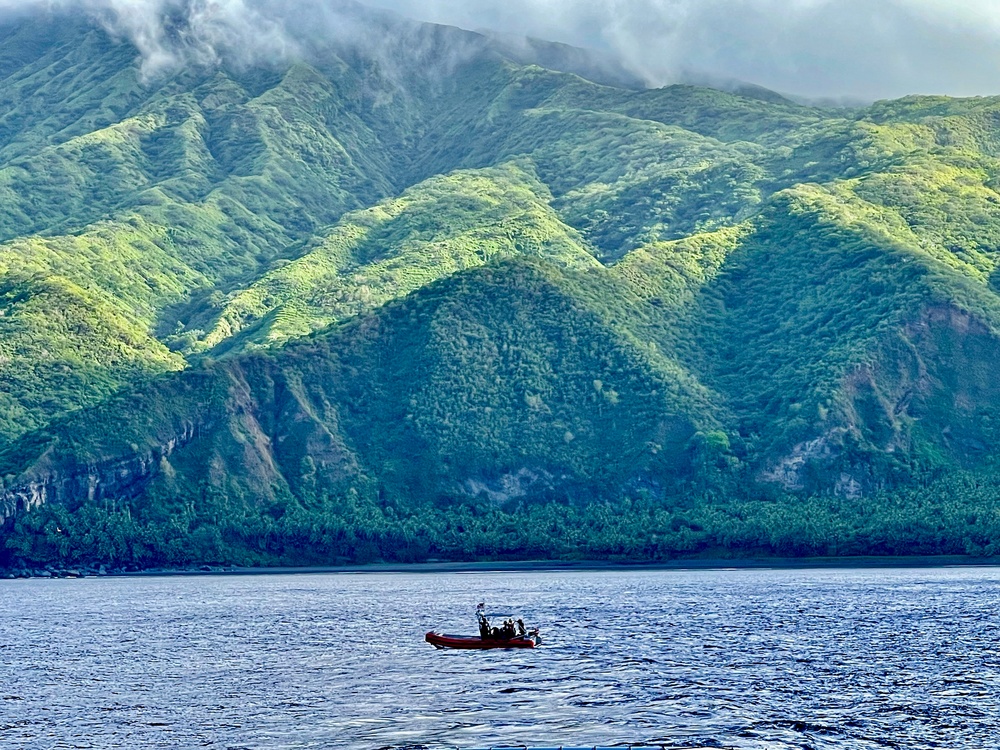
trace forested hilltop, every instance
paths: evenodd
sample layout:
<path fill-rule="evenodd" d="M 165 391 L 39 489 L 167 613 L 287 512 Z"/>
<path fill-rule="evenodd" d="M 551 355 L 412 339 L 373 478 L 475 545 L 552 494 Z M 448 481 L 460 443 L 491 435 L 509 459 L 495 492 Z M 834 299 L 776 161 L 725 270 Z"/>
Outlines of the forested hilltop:
<path fill-rule="evenodd" d="M 273 564 L 532 558 L 655 560 L 685 555 L 976 554 L 1000 553 L 1000 272 L 1000 98 L 912 97 L 855 110 L 811 109 L 752 86 L 730 92 L 680 85 L 647 90 L 607 60 L 555 44 L 509 42 L 336 3 L 337 13 L 371 33 L 319 36 L 271 62 L 210 59 L 152 71 L 129 41 L 76 14 L 19 15 L 0 25 L 0 568 L 98 562 L 114 565 Z"/>

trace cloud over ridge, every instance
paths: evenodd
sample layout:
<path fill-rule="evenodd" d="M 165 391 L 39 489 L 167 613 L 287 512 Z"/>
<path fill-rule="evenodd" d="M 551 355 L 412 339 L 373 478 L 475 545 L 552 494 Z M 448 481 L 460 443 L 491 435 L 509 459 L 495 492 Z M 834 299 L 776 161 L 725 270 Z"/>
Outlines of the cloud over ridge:
<path fill-rule="evenodd" d="M 248 64 L 262 60 L 287 58 L 298 53 L 295 37 L 284 28 L 283 4 L 240 0 L 0 0 L 0 13 L 9 15 L 38 12 L 76 14 L 85 14 L 101 24 L 110 34 L 130 41 L 141 55 L 141 67 L 144 75 L 153 76 L 164 70 L 188 64 L 215 64 L 226 58 L 229 63 Z"/>
<path fill-rule="evenodd" d="M 846 96 L 874 99 L 917 93 L 963 95 L 1000 94 L 1000 4 L 992 0 L 484 0 L 473 4 L 456 0 L 371 0 L 377 4 L 429 20 L 474 28 L 480 26 L 613 50 L 653 86 L 692 76 L 741 80 L 796 94 L 819 97 Z"/>
<path fill-rule="evenodd" d="M 739 80 L 802 96 L 877 99 L 916 93 L 960 95 L 1000 94 L 1000 6 L 993 0 L 670 0 L 415 0 L 367 0 L 372 4 L 418 20 L 532 36 L 612 52 L 652 86 L 683 80 Z M 362 38 L 366 33 L 342 11 L 354 4 L 346 0 L 47 0 L 0 0 L 0 13 L 42 11 L 90 14 L 113 34 L 131 41 L 142 55 L 142 72 L 148 76 L 187 63 L 212 64 L 222 60 L 237 64 L 288 59 L 302 53 L 304 36 L 326 35 Z M 395 42 L 370 38 L 384 49 Z"/>

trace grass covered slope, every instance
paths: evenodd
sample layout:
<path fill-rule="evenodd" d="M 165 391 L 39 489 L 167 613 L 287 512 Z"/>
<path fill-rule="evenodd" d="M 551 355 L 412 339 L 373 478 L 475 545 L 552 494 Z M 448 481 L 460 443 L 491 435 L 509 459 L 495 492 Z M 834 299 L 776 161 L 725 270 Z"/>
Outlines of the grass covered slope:
<path fill-rule="evenodd" d="M 197 530 L 204 558 L 291 559 L 300 547 L 320 559 L 385 558 L 396 545 L 408 555 L 572 554 L 576 544 L 596 554 L 653 556 L 732 547 L 777 551 L 902 549 L 925 531 L 882 538 L 871 520 L 896 502 L 926 521 L 931 509 L 959 520 L 962 506 L 936 506 L 928 487 L 951 488 L 977 509 L 969 526 L 928 550 L 986 549 L 998 443 L 1000 291 L 1000 99 L 911 98 L 847 112 L 808 108 L 756 89 L 727 93 L 685 85 L 644 92 L 600 83 L 532 64 L 532 56 L 475 34 L 377 16 L 379 32 L 408 45 L 369 46 L 328 39 L 297 59 L 267 66 L 195 66 L 144 79 L 133 49 L 92 26 L 53 14 L 43 26 L 8 22 L 0 68 L 0 248 L 0 473 L 5 513 L 41 505 L 112 525 L 141 548 L 143 528 L 156 537 L 144 554 L 177 560 Z M 574 54 L 539 48 L 577 70 L 601 68 Z M 19 550 L 47 523 L 39 513 L 18 539 Z M 804 547 L 778 528 L 781 515 L 794 520 Z M 817 532 L 802 508 L 825 520 Z"/>

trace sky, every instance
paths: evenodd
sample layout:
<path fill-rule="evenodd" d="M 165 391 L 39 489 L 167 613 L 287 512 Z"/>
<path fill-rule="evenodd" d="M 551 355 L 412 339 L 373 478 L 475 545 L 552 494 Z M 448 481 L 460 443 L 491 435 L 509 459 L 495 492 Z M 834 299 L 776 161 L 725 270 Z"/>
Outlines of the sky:
<path fill-rule="evenodd" d="M 1000 0 L 368 0 L 368 4 L 390 9 L 412 18 L 478 30 L 489 29 L 599 49 L 619 56 L 630 70 L 652 86 L 692 80 L 740 81 L 807 98 L 870 100 L 914 94 L 1000 95 Z M 294 55 L 298 44 L 292 29 L 321 23 L 336 32 L 339 17 L 322 6 L 327 0 L 0 0 L 0 13 L 52 8 L 92 14 L 114 32 L 133 41 L 143 55 L 143 70 L 149 73 L 193 59 L 203 62 L 229 55 L 247 59 Z M 169 10 L 176 21 L 166 30 L 162 19 Z M 353 28 L 340 33 L 364 33 Z M 176 24 L 178 12 L 185 22 Z"/>
<path fill-rule="evenodd" d="M 652 86 L 694 76 L 753 83 L 785 93 L 809 97 L 880 99 L 913 94 L 1000 95 L 1000 0 L 373 0 L 372 4 L 390 8 L 411 17 L 473 29 L 487 28 L 613 51 Z"/>

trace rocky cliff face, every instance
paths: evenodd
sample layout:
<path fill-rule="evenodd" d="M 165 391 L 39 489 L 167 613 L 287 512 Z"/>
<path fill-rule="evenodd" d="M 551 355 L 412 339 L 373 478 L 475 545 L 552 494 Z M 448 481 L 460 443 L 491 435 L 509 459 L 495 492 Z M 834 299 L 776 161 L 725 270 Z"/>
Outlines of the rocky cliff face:
<path fill-rule="evenodd" d="M 163 444 L 126 456 L 117 457 L 84 465 L 64 464 L 54 462 L 44 469 L 36 469 L 17 479 L 13 485 L 0 493 L 0 516 L 5 519 L 19 512 L 28 511 L 47 502 L 58 502 L 73 508 L 84 502 L 97 502 L 108 499 L 126 499 L 138 496 L 160 472 L 169 465 L 169 456 L 193 440 L 198 429 L 192 422 L 180 433 Z"/>
<path fill-rule="evenodd" d="M 956 465 L 971 467 L 984 460 L 989 448 L 1000 440 L 1000 383 L 994 375 L 1000 371 L 1000 338 L 975 316 L 952 305 L 929 305 L 907 325 L 881 340 L 866 363 L 854 366 L 841 382 L 838 413 L 821 435 L 798 444 L 759 473 L 760 480 L 778 483 L 791 492 L 821 492 L 856 498 L 893 486 L 912 462 L 945 460 Z"/>

